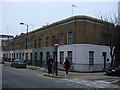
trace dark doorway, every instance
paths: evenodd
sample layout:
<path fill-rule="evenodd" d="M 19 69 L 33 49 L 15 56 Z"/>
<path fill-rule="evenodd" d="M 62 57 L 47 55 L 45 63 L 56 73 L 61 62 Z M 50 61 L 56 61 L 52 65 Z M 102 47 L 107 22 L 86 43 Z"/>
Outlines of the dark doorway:
<path fill-rule="evenodd" d="M 40 66 L 44 65 L 43 64 L 43 52 L 40 52 Z"/>
<path fill-rule="evenodd" d="M 35 66 L 37 66 L 37 52 L 35 52 L 35 57 L 34 55 L 35 62 Z"/>
<path fill-rule="evenodd" d="M 102 54 L 104 62 L 104 69 L 106 69 L 106 64 L 107 54 L 108 53 L 104 52 Z"/>

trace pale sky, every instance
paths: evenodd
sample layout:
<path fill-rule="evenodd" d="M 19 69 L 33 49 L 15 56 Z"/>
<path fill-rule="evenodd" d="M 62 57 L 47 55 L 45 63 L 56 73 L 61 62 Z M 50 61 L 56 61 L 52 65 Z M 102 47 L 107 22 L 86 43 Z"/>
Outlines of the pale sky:
<path fill-rule="evenodd" d="M 93 17 L 97 17 L 98 15 L 98 11 L 100 11 L 103 16 L 112 16 L 113 11 L 117 16 L 118 3 L 116 2 L 118 1 L 114 2 L 97 2 L 93 1 L 89 2 L 82 2 L 76 1 L 72 2 L 57 2 L 53 1 L 51 2 L 45 1 L 47 2 L 1 2 L 0 5 L 0 13 L 2 13 L 0 16 L 0 20 L 1 18 L 2 22 L 0 22 L 0 34 L 7 34 L 14 35 L 14 36 L 24 32 L 25 34 L 26 30 L 26 26 L 24 25 L 20 25 L 20 22 L 23 22 L 29 25 L 29 31 L 42 27 L 43 25 L 50 24 L 55 22 L 72 16 L 72 4 L 73 4 L 78 7 L 77 8 L 73 7 L 73 16 L 78 15 L 85 15 Z"/>

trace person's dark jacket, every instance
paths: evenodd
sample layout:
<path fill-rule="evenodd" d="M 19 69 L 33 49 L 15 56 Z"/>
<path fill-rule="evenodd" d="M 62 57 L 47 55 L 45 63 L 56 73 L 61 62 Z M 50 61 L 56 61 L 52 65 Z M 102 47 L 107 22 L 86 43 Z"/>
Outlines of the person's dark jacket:
<path fill-rule="evenodd" d="M 53 59 L 51 58 L 50 57 L 47 61 L 47 65 L 49 66 L 53 64 Z"/>
<path fill-rule="evenodd" d="M 64 64 L 66 64 L 66 68 L 69 69 L 70 68 L 70 64 L 69 60 L 66 60 Z"/>

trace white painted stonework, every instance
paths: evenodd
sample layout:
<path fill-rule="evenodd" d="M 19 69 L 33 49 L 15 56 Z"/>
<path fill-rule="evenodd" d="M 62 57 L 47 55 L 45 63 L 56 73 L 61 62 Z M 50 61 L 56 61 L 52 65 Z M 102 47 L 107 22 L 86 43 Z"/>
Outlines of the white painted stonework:
<path fill-rule="evenodd" d="M 107 53 L 106 57 L 106 67 L 107 69 L 110 62 L 111 58 L 110 60 L 110 51 L 109 46 L 94 45 L 88 44 L 73 44 L 71 45 L 63 45 L 58 47 L 58 62 L 60 62 L 60 52 L 63 51 L 64 51 L 64 58 L 68 56 L 68 54 L 67 56 L 68 51 L 72 51 L 72 63 L 73 63 L 71 67 L 71 69 L 75 70 L 76 71 L 99 71 L 104 69 L 104 63 L 103 52 L 106 52 Z M 94 65 L 89 65 L 89 51 L 94 51 Z M 62 68 L 61 64 L 60 66 L 59 64 L 59 68 Z M 107 60 L 108 58 L 109 60 L 108 62 Z"/>

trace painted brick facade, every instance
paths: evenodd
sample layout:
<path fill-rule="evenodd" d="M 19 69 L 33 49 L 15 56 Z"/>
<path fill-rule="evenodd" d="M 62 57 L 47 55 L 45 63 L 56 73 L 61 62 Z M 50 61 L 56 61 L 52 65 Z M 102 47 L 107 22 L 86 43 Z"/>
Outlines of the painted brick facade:
<path fill-rule="evenodd" d="M 112 28 L 113 28 L 112 24 L 107 22 L 90 17 L 86 16 L 75 16 L 53 23 L 54 24 L 47 25 L 41 28 L 39 28 L 33 31 L 28 33 L 28 35 L 26 34 L 22 34 L 18 36 L 15 37 L 12 41 L 8 43 L 8 47 L 7 45 L 4 50 L 4 54 L 8 54 L 8 58 L 11 58 L 11 60 L 17 58 L 19 58 L 26 59 L 26 53 L 28 53 L 28 55 L 27 59 L 32 61 L 31 62 L 34 66 L 36 62 L 40 63 L 41 56 L 42 58 L 42 64 L 45 64 L 46 58 L 47 60 L 47 55 L 50 54 L 54 56 L 54 42 L 57 40 L 59 43 L 60 47 L 67 45 L 68 45 L 69 40 L 68 39 L 68 32 L 69 34 L 71 33 L 70 39 L 72 40 L 71 47 L 72 48 L 73 48 L 73 44 L 80 44 L 84 45 L 85 44 L 94 45 L 109 46 L 109 42 L 104 35 L 104 34 L 108 28 L 112 31 L 113 31 Z M 63 35 L 63 40 L 64 42 L 62 46 L 61 44 L 61 35 Z M 27 38 L 27 51 L 25 50 L 26 48 L 26 36 Z M 58 53 L 58 59 L 60 59 L 59 56 L 59 50 Z M 73 57 L 75 57 L 76 54 L 77 56 L 77 52 L 75 55 L 75 52 Z M 74 63 L 78 63 L 78 60 L 77 62 L 76 59 Z M 24 53 L 24 58 L 22 58 L 23 56 Z M 110 26 L 111 24 L 111 27 L 107 27 Z M 88 48 L 87 51 L 89 51 Z M 37 60 L 34 59 L 36 58 Z M 87 63 L 86 60 L 85 62 Z M 18 52 L 18 56 L 17 54 Z M 37 58 L 36 56 L 37 54 Z M 32 55 L 32 59 L 31 57 Z"/>

